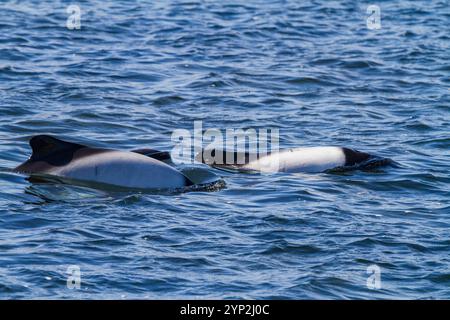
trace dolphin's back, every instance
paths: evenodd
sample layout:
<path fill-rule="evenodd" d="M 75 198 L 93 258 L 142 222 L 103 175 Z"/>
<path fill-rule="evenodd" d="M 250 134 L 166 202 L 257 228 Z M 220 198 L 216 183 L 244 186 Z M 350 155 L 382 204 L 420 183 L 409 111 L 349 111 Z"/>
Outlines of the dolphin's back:
<path fill-rule="evenodd" d="M 369 154 L 351 149 L 347 148 L 331 146 L 325 146 L 323 147 L 308 147 L 285 149 L 279 151 L 262 154 L 242 152 L 228 152 L 214 149 L 208 150 L 204 150 L 196 156 L 196 160 L 218 168 L 247 171 L 268 172 L 321 172 L 332 169 L 342 167 L 351 167 L 365 162 L 374 157 Z"/>
<path fill-rule="evenodd" d="M 140 154 L 128 152 L 110 150 L 110 151 L 81 157 L 65 166 L 56 168 L 52 172 L 54 175 L 71 179 L 90 181 L 131 188 L 173 188 L 185 186 L 189 184 L 187 178 L 182 174 L 170 166 L 162 162 Z"/>
<path fill-rule="evenodd" d="M 193 183 L 181 173 L 172 167 L 141 152 L 128 152 L 97 148 L 91 148 L 86 146 L 57 139 L 50 136 L 42 135 L 33 137 L 30 141 L 30 145 L 33 151 L 31 158 L 13 170 L 13 171 L 30 174 L 45 174 L 69 179 L 107 184 L 123 187 L 134 188 L 175 188 L 189 185 Z"/>

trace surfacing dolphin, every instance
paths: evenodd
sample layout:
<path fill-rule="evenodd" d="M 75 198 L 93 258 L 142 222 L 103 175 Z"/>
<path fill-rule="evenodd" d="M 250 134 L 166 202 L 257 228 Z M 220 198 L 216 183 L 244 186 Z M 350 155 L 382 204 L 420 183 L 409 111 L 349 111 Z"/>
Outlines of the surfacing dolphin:
<path fill-rule="evenodd" d="M 372 168 L 388 164 L 392 162 L 390 159 L 374 156 L 366 153 L 343 147 L 303 147 L 299 148 L 283 149 L 277 152 L 273 152 L 265 154 L 242 152 L 228 152 L 223 150 L 209 149 L 205 149 L 196 155 L 196 160 L 219 169 L 253 172 L 263 172 L 267 173 L 278 172 L 287 172 L 292 173 L 305 172 L 314 173 L 337 169 L 347 170 L 361 168 Z"/>
<path fill-rule="evenodd" d="M 179 188 L 193 185 L 192 181 L 176 169 L 163 162 L 170 159 L 170 154 L 150 149 L 140 149 L 129 152 L 100 148 L 93 148 L 83 145 L 60 140 L 47 135 L 39 135 L 31 138 L 30 143 L 32 150 L 32 156 L 12 171 L 33 175 L 41 175 L 85 182 L 90 182 L 128 188 L 147 189 Z"/>

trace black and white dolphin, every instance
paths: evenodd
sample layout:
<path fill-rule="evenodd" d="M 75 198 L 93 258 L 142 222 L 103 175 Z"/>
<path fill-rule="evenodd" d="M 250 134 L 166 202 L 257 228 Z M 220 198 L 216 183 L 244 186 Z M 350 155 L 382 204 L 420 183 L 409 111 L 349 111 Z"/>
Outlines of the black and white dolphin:
<path fill-rule="evenodd" d="M 390 159 L 381 158 L 362 152 L 347 148 L 341 147 L 326 146 L 324 147 L 304 147 L 287 149 L 283 149 L 277 152 L 272 152 L 263 154 L 243 152 L 228 152 L 223 150 L 209 149 L 205 149 L 196 155 L 196 160 L 198 161 L 220 169 L 271 173 L 272 172 L 286 172 L 293 173 L 300 172 L 317 173 L 339 168 L 347 168 L 379 166 L 389 163 Z"/>
<path fill-rule="evenodd" d="M 32 150 L 32 156 L 12 171 L 33 175 L 43 175 L 84 182 L 91 182 L 127 188 L 151 189 L 178 188 L 193 185 L 192 181 L 176 169 L 163 162 L 171 157 L 168 153 L 150 149 L 138 149 L 130 152 L 99 148 L 92 148 L 84 145 L 63 141 L 47 135 L 41 135 L 31 138 L 30 143 Z"/>

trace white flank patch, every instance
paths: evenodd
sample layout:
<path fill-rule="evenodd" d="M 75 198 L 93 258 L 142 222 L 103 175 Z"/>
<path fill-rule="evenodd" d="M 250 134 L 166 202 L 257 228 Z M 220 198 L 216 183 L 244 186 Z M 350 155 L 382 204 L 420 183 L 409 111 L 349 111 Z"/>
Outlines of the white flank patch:
<path fill-rule="evenodd" d="M 345 155 L 341 147 L 306 147 L 304 148 L 299 148 L 282 150 L 278 153 L 272 154 L 250 163 L 243 168 L 253 170 L 264 172 L 322 172 L 326 170 L 345 165 Z"/>
<path fill-rule="evenodd" d="M 69 164 L 63 167 L 52 170 L 51 174 L 66 178 L 103 183 L 118 186 L 132 188 L 175 188 L 185 186 L 185 177 L 178 171 L 166 164 L 162 162 L 137 153 L 118 151 L 111 151 L 103 153 L 97 154 L 74 160 Z"/>

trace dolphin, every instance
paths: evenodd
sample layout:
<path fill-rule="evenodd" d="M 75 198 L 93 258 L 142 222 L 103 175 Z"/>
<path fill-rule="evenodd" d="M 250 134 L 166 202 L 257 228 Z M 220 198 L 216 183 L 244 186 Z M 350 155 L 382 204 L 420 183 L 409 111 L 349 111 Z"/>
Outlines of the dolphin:
<path fill-rule="evenodd" d="M 171 158 L 169 153 L 151 149 L 138 149 L 131 152 L 100 148 L 93 148 L 79 144 L 65 141 L 46 135 L 39 135 L 31 138 L 29 143 L 32 150 L 31 157 L 12 171 L 32 175 L 53 177 L 76 181 L 98 183 L 120 187 L 142 189 L 154 189 L 179 188 L 193 185 L 192 181 L 180 172 L 166 163 Z"/>
<path fill-rule="evenodd" d="M 325 146 L 323 147 L 303 147 L 286 149 L 282 149 L 277 152 L 261 153 L 237 152 L 231 152 L 214 148 L 210 149 L 204 149 L 195 156 L 196 161 L 207 164 L 218 169 L 243 171 L 268 173 L 281 172 L 296 173 L 300 172 L 313 173 L 323 172 L 339 168 L 344 169 L 365 168 L 383 165 L 390 163 L 390 159 L 381 158 L 367 153 L 344 147 Z"/>

